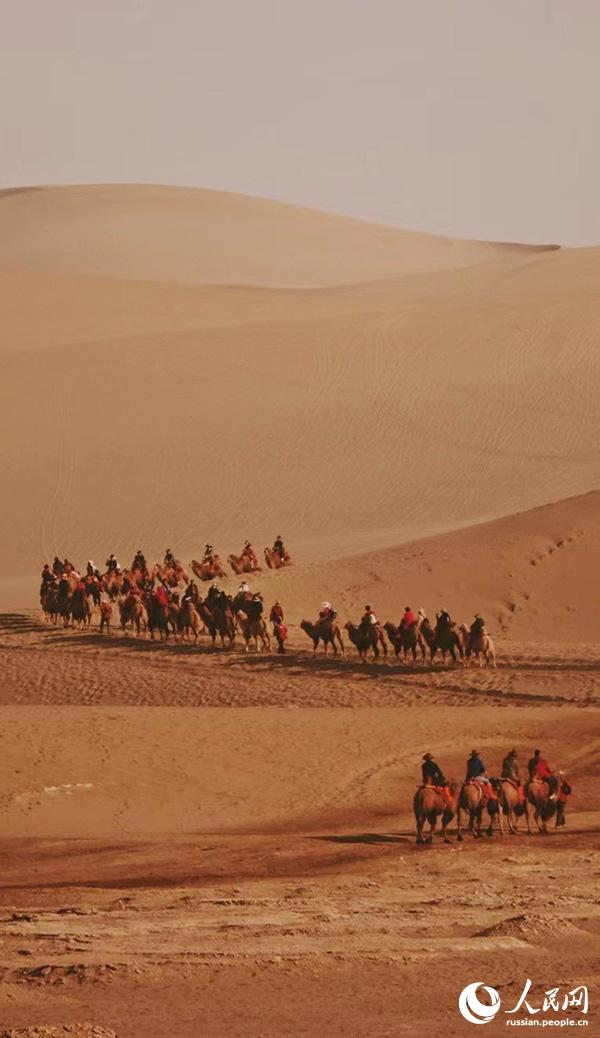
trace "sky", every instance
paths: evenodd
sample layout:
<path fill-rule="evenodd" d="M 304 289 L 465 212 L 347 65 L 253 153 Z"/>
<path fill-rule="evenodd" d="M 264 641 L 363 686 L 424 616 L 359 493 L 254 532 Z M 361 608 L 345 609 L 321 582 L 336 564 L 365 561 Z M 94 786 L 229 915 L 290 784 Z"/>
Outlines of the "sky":
<path fill-rule="evenodd" d="M 582 244 L 600 244 L 600 206 L 597 201 L 600 178 L 600 2 L 594 0 L 76 0 L 0 0 L 0 186 L 58 183 L 143 182 L 207 187 L 259 195 L 419 230 L 478 238 Z"/>

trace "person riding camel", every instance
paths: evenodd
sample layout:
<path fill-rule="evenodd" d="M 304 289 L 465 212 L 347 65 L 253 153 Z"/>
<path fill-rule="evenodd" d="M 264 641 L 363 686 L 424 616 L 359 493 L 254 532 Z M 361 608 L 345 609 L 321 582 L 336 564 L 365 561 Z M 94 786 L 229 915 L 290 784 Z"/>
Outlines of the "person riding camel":
<path fill-rule="evenodd" d="M 365 631 L 369 631 L 373 627 L 378 626 L 378 620 L 370 605 L 365 605 L 365 611 L 361 619 L 359 626 Z"/>
<path fill-rule="evenodd" d="M 246 581 L 242 581 L 238 589 L 238 593 L 236 594 L 246 597 L 251 595 L 249 586 Z"/>
<path fill-rule="evenodd" d="M 446 609 L 442 609 L 442 611 L 438 614 L 436 614 L 436 618 L 437 624 L 440 629 L 445 629 L 449 630 L 455 626 L 454 622 L 453 622 L 449 613 Z"/>
<path fill-rule="evenodd" d="M 168 607 L 169 601 L 169 593 L 164 585 L 160 584 L 153 592 L 156 600 L 159 604 L 164 607 Z"/>
<path fill-rule="evenodd" d="M 213 559 L 214 551 L 214 547 L 210 543 L 206 543 L 202 562 L 207 563 L 212 563 Z"/>
<path fill-rule="evenodd" d="M 566 779 L 566 774 L 564 770 L 558 770 L 558 779 L 557 810 L 556 827 L 564 827 L 566 823 L 565 812 L 566 805 L 568 798 L 572 793 L 572 788 L 570 784 Z"/>
<path fill-rule="evenodd" d="M 105 564 L 108 573 L 114 572 L 118 572 L 120 570 L 120 566 L 114 554 L 111 553 Z"/>
<path fill-rule="evenodd" d="M 42 589 L 47 585 L 53 584 L 55 580 L 55 576 L 51 570 L 49 564 L 45 564 L 42 571 L 41 578 L 42 585 Z"/>
<path fill-rule="evenodd" d="M 269 619 L 273 626 L 273 632 L 278 644 L 278 654 L 285 654 L 285 641 L 288 635 L 288 631 L 284 621 L 284 614 L 283 607 L 277 599 L 270 611 Z"/>
<path fill-rule="evenodd" d="M 448 782 L 441 769 L 430 752 L 423 754 L 422 762 L 422 779 L 424 785 L 433 785 L 441 791 L 445 801 L 449 804 L 451 803 L 451 793 Z"/>
<path fill-rule="evenodd" d="M 485 620 L 476 612 L 473 623 L 469 626 L 468 647 L 470 649 L 474 641 L 482 635 L 485 631 Z"/>
<path fill-rule="evenodd" d="M 199 591 L 195 581 L 191 580 L 185 590 L 183 598 L 183 601 L 189 601 L 196 605 L 199 601 Z"/>
<path fill-rule="evenodd" d="M 138 570 L 142 571 L 142 572 L 146 570 L 146 560 L 144 555 L 139 548 L 133 560 L 131 568 L 133 571 Z"/>
<path fill-rule="evenodd" d="M 549 788 L 549 800 L 555 800 L 558 784 L 558 780 L 553 774 L 546 758 L 542 756 L 541 751 L 536 749 L 533 756 L 528 763 L 529 780 L 532 781 L 535 779 L 546 782 Z"/>
<path fill-rule="evenodd" d="M 501 777 L 508 779 L 518 786 L 520 785 L 520 777 L 519 768 L 517 760 L 517 751 L 513 748 L 505 757 L 502 762 Z"/>
<path fill-rule="evenodd" d="M 421 626 L 424 621 L 428 621 L 427 615 L 423 607 L 421 606 L 418 611 L 417 616 L 417 620 L 419 627 Z"/>
<path fill-rule="evenodd" d="M 478 784 L 483 794 L 489 799 L 496 799 L 496 794 L 490 782 L 485 765 L 480 755 L 477 750 L 472 750 L 466 765 L 466 771 L 465 784 L 472 783 Z"/>
<path fill-rule="evenodd" d="M 176 565 L 176 560 L 170 548 L 166 552 L 164 558 L 164 567 L 174 569 Z"/>
<path fill-rule="evenodd" d="M 256 566 L 258 562 L 256 554 L 254 549 L 250 541 L 246 539 L 242 553 L 242 558 L 245 558 L 254 565 Z"/>
<path fill-rule="evenodd" d="M 414 624 L 418 623 L 418 619 L 415 615 L 410 606 L 406 606 L 399 626 L 403 629 L 406 630 Z"/>
<path fill-rule="evenodd" d="M 88 560 L 86 567 L 86 572 L 87 576 L 94 576 L 96 570 L 96 566 L 92 560 Z"/>
<path fill-rule="evenodd" d="M 285 561 L 286 555 L 284 544 L 282 538 L 280 534 L 278 534 L 273 546 L 274 553 L 278 555 L 281 561 Z"/>
<path fill-rule="evenodd" d="M 328 621 L 333 622 L 337 616 L 337 612 L 328 601 L 322 602 L 322 607 L 319 613 L 318 621 Z"/>
<path fill-rule="evenodd" d="M 54 575 L 58 577 L 62 576 L 64 572 L 64 565 L 56 555 L 55 555 L 52 568 Z"/>

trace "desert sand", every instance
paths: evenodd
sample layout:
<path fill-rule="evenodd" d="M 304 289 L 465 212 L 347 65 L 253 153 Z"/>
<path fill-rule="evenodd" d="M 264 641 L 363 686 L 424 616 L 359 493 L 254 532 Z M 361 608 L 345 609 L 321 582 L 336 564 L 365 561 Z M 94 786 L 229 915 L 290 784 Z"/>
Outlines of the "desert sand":
<path fill-rule="evenodd" d="M 600 870 L 598 720 L 600 685 L 597 573 L 600 561 L 598 252 L 437 239 L 253 199 L 198 190 L 99 186 L 17 190 L 0 193 L 1 445 L 5 486 L 0 543 L 0 821 L 0 1033 L 30 1038 L 251 1036 L 468 1034 L 456 1007 L 460 989 L 476 979 L 494 985 L 514 1005 L 529 975 L 538 995 L 551 986 L 590 985 L 592 1035 L 597 1022 L 598 875 Z M 268 606 L 279 597 L 291 629 L 287 655 L 212 650 L 205 636 L 195 645 L 99 634 L 48 625 L 38 607 L 39 570 L 56 553 L 101 565 L 111 550 L 126 564 L 139 546 L 156 561 L 169 546 L 187 564 L 210 540 L 224 556 L 250 538 L 260 550 L 281 531 L 292 553 L 293 568 L 252 576 Z M 574 784 L 566 830 L 471 840 L 416 847 L 411 805 L 423 752 L 433 750 L 449 777 L 461 780 L 468 752 L 477 746 L 493 774 L 512 745 L 524 763 L 538 744 Z M 432 614 L 445 606 L 459 622 L 483 612 L 497 648 L 498 668 L 410 665 L 389 656 L 363 666 L 349 647 L 339 659 L 314 659 L 299 621 L 315 617 L 323 598 L 334 602 L 343 624 L 371 603 L 380 619 L 398 621 L 406 603 Z M 506 1033 L 500 1017 L 488 1033 Z"/>

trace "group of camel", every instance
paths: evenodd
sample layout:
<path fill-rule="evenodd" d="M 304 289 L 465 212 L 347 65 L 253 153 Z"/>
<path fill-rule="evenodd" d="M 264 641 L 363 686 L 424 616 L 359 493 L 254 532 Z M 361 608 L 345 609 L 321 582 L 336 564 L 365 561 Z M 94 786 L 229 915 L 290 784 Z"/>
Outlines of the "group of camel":
<path fill-rule="evenodd" d="M 191 567 L 196 577 L 203 581 L 211 581 L 227 576 L 218 553 L 200 561 L 192 560 Z M 239 576 L 252 573 L 261 572 L 262 567 L 255 554 L 243 553 L 239 556 L 230 553 L 227 558 L 227 562 L 234 573 Z M 270 569 L 279 569 L 291 566 L 292 562 L 290 555 L 286 551 L 283 556 L 273 548 L 265 547 L 263 552 L 266 565 Z M 186 580 L 185 575 L 180 578 Z"/>
<path fill-rule="evenodd" d="M 556 825 L 559 825 L 558 800 L 551 796 L 549 783 L 535 778 L 525 785 L 525 799 L 520 795 L 519 788 L 511 779 L 495 778 L 489 780 L 495 794 L 494 798 L 488 796 L 478 782 L 466 782 L 458 788 L 453 782 L 450 786 L 450 803 L 436 786 L 428 785 L 419 786 L 414 796 L 413 806 L 416 823 L 417 844 L 430 843 L 436 831 L 437 823 L 441 821 L 441 833 L 445 842 L 451 843 L 447 830 L 455 816 L 457 823 L 457 840 L 462 841 L 463 816 L 468 817 L 468 828 L 474 838 L 481 838 L 484 812 L 488 815 L 487 835 L 492 836 L 495 822 L 499 832 L 503 835 L 503 817 L 505 815 L 511 835 L 517 833 L 520 817 L 525 817 L 528 835 L 532 835 L 528 808 L 533 808 L 534 819 L 540 832 L 547 834 L 547 821 L 556 815 Z M 426 822 L 430 827 L 427 837 L 422 833 Z"/>
<path fill-rule="evenodd" d="M 438 618 L 434 627 L 426 616 L 419 621 L 406 626 L 386 622 L 383 626 L 376 624 L 356 624 L 348 621 L 344 627 L 361 660 L 365 663 L 370 652 L 375 660 L 381 655 L 387 656 L 387 639 L 397 659 L 402 652 L 405 662 L 411 658 L 414 665 L 420 652 L 422 662 L 433 662 L 438 652 L 445 663 L 448 656 L 456 663 L 461 661 L 467 666 L 473 656 L 481 665 L 496 666 L 495 650 L 492 639 L 484 628 L 472 633 L 466 625 L 442 624 Z M 340 627 L 336 620 L 320 619 L 315 623 L 305 620 L 301 621 L 301 627 L 313 643 L 313 656 L 316 652 L 321 642 L 325 653 L 331 648 L 335 655 L 339 650 L 344 654 L 344 643 Z"/>

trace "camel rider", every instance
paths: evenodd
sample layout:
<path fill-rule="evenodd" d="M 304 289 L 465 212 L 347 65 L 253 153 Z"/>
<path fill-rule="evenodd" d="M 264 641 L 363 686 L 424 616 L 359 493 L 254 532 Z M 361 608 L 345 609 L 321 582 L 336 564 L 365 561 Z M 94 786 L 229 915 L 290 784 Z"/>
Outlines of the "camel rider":
<path fill-rule="evenodd" d="M 473 622 L 470 627 L 469 632 L 469 649 L 473 644 L 473 642 L 483 634 L 485 630 L 485 620 L 476 612 Z"/>
<path fill-rule="evenodd" d="M 278 555 L 283 562 L 286 554 L 283 541 L 279 533 L 274 543 L 273 548 L 274 553 Z"/>
<path fill-rule="evenodd" d="M 520 783 L 520 777 L 517 759 L 517 751 L 513 749 L 504 757 L 502 764 L 501 777 L 508 779 L 518 786 Z"/>
<path fill-rule="evenodd" d="M 146 561 L 145 557 L 139 548 L 136 554 L 132 563 L 132 570 L 141 570 L 142 572 L 146 570 Z"/>
<path fill-rule="evenodd" d="M 322 607 L 319 613 L 318 621 L 333 621 L 337 616 L 337 612 L 328 601 L 322 602 Z"/>
<path fill-rule="evenodd" d="M 375 627 L 378 625 L 378 621 L 370 605 L 365 605 L 365 611 L 360 622 L 360 626 L 364 631 L 369 631 L 371 627 Z"/>
<path fill-rule="evenodd" d="M 249 586 L 245 580 L 240 585 L 238 591 L 238 595 L 246 596 L 250 595 L 250 590 Z"/>
<path fill-rule="evenodd" d="M 42 571 L 41 577 L 42 585 L 43 590 L 46 586 L 54 583 L 54 575 L 50 568 L 49 564 L 45 564 Z"/>
<path fill-rule="evenodd" d="M 86 572 L 87 576 L 92 577 L 95 575 L 96 567 L 92 560 L 88 560 L 86 567 Z"/>
<path fill-rule="evenodd" d="M 422 773 L 423 785 L 433 785 L 441 791 L 445 801 L 450 805 L 451 803 L 451 793 L 448 782 L 441 769 L 430 752 L 423 754 Z"/>
<path fill-rule="evenodd" d="M 153 591 L 156 601 L 163 607 L 168 607 L 169 601 L 169 594 L 166 588 L 162 584 Z"/>
<path fill-rule="evenodd" d="M 454 625 L 449 613 L 445 608 L 439 613 L 441 614 L 436 614 L 437 623 L 440 629 L 451 629 Z"/>
<path fill-rule="evenodd" d="M 556 827 L 564 827 L 566 823 L 565 814 L 565 810 L 567 799 L 572 793 L 572 788 L 566 779 L 566 774 L 564 770 L 558 770 L 558 777 L 557 812 Z"/>
<path fill-rule="evenodd" d="M 54 575 L 58 577 L 62 576 L 64 572 L 64 568 L 63 564 L 57 556 L 55 555 L 52 568 Z"/>
<path fill-rule="evenodd" d="M 164 558 L 164 566 L 168 568 L 174 568 L 176 564 L 176 560 L 170 548 L 166 552 Z"/>
<path fill-rule="evenodd" d="M 106 566 L 107 572 L 119 572 L 120 568 L 119 564 L 114 554 L 111 553 L 105 564 Z"/>
<path fill-rule="evenodd" d="M 214 547 L 208 542 L 205 546 L 204 554 L 203 558 L 203 562 L 211 563 L 213 561 Z"/>
<path fill-rule="evenodd" d="M 420 627 L 423 622 L 427 620 L 427 615 L 423 607 L 420 607 L 418 611 L 417 617 L 417 621 L 419 626 Z"/>
<path fill-rule="evenodd" d="M 246 540 L 244 546 L 242 553 L 242 558 L 245 558 L 249 561 L 255 565 L 257 565 L 258 560 L 254 549 L 250 541 Z"/>
<path fill-rule="evenodd" d="M 477 750 L 472 750 L 470 755 L 467 761 L 466 770 L 465 784 L 472 782 L 477 783 L 488 798 L 495 796 L 493 788 L 488 777 L 485 765 Z"/>
<path fill-rule="evenodd" d="M 548 762 L 546 758 L 542 756 L 541 751 L 536 749 L 533 756 L 528 763 L 528 770 L 530 782 L 536 779 L 547 783 L 549 787 L 550 793 L 549 799 L 554 800 L 556 795 L 558 783 L 556 776 L 553 775 Z"/>
<path fill-rule="evenodd" d="M 410 606 L 406 606 L 404 612 L 402 619 L 399 626 L 405 630 L 418 622 L 417 618 L 413 612 Z"/>

